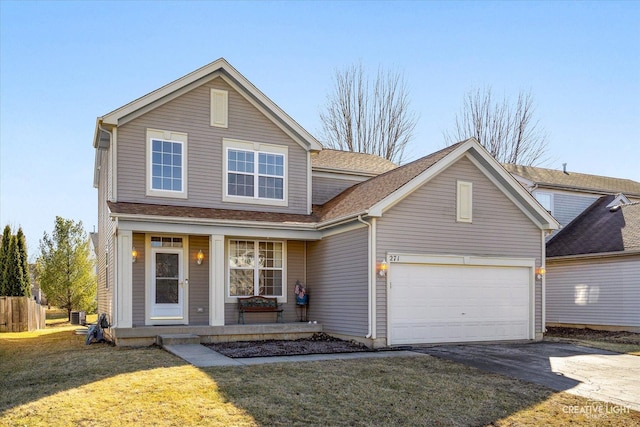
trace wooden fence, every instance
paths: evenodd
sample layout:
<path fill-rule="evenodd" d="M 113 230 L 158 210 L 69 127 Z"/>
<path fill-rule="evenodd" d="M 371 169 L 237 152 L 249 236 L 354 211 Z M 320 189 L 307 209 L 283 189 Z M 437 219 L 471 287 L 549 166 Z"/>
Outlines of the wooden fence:
<path fill-rule="evenodd" d="M 46 316 L 45 311 L 45 307 L 38 304 L 33 299 L 26 297 L 0 297 L 0 332 L 15 332 L 32 331 L 38 329 L 44 329 Z"/>

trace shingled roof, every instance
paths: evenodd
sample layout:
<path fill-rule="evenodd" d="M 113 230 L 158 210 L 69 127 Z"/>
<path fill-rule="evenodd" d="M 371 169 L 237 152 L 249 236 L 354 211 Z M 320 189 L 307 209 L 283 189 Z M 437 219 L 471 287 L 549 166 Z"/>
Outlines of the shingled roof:
<path fill-rule="evenodd" d="M 554 257 L 576 255 L 618 252 L 631 252 L 640 251 L 640 203 L 633 203 L 611 208 L 606 207 L 616 198 L 615 194 L 601 197 L 581 214 L 554 236 L 546 245 L 546 257 Z"/>
<path fill-rule="evenodd" d="M 528 166 L 509 164 L 504 164 L 505 169 L 512 174 L 520 176 L 537 184 L 544 187 L 570 190 L 585 191 L 607 194 L 613 194 L 622 193 L 627 196 L 636 197 L 640 197 L 640 183 L 632 180 L 571 172 Z"/>
<path fill-rule="evenodd" d="M 324 149 L 319 152 L 311 154 L 311 159 L 313 170 L 323 170 L 349 172 L 356 172 L 361 174 L 374 176 L 396 168 L 396 164 L 382 157 L 371 154 L 329 149 Z"/>
<path fill-rule="evenodd" d="M 316 206 L 314 210 L 322 222 L 329 221 L 339 218 L 362 213 L 400 188 L 445 157 L 464 142 L 460 142 L 412 162 L 396 168 L 349 188 L 321 206 Z"/>
<path fill-rule="evenodd" d="M 257 211 L 222 209 L 180 206 L 124 202 L 107 202 L 110 210 L 115 216 L 130 215 L 153 216 L 183 218 L 217 220 L 248 221 L 269 222 L 289 224 L 312 224 L 317 222 L 317 217 L 313 215 L 292 214 Z"/>

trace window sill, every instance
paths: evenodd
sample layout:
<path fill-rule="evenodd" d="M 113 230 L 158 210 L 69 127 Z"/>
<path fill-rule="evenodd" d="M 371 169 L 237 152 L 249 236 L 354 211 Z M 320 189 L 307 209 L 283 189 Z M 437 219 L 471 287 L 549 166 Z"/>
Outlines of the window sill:
<path fill-rule="evenodd" d="M 288 207 L 288 203 L 286 199 L 285 200 L 267 199 L 261 199 L 248 197 L 244 197 L 230 196 L 223 195 L 222 201 L 226 203 L 236 203 L 254 205 L 271 206 L 284 207 Z"/>
<path fill-rule="evenodd" d="M 153 197 L 169 198 L 178 199 L 187 199 L 188 197 L 186 192 L 175 192 L 169 191 L 155 190 L 147 189 L 146 194 L 146 196 Z"/>

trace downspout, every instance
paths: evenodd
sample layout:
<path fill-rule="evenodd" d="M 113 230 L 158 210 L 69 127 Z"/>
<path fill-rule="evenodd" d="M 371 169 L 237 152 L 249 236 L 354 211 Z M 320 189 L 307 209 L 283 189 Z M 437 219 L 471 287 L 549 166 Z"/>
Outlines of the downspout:
<path fill-rule="evenodd" d="M 375 267 L 376 246 L 375 241 L 375 218 L 372 218 L 370 223 L 362 219 L 362 215 L 358 215 L 358 221 L 366 225 L 368 229 L 367 236 L 369 240 L 367 247 L 368 251 L 367 258 L 367 273 L 369 309 L 369 329 L 365 338 L 374 340 L 376 339 L 375 316 L 375 303 L 376 305 L 375 292 L 376 288 L 375 286 L 376 276 L 372 269 Z"/>
<path fill-rule="evenodd" d="M 546 231 L 542 229 L 541 234 L 542 241 L 541 254 L 541 268 L 543 268 L 545 273 L 541 276 L 541 308 L 542 334 L 546 333 L 546 246 L 545 242 L 546 238 Z"/>

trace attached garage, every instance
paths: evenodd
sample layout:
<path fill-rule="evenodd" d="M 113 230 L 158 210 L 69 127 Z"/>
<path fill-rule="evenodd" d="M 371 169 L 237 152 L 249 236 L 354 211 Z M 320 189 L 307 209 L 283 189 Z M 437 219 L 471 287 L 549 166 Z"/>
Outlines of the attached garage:
<path fill-rule="evenodd" d="M 389 315 L 388 336 L 392 345 L 428 343 L 516 340 L 534 338 L 534 277 L 535 259 L 473 257 L 469 256 L 445 256 L 389 255 L 388 283 L 389 289 Z"/>

